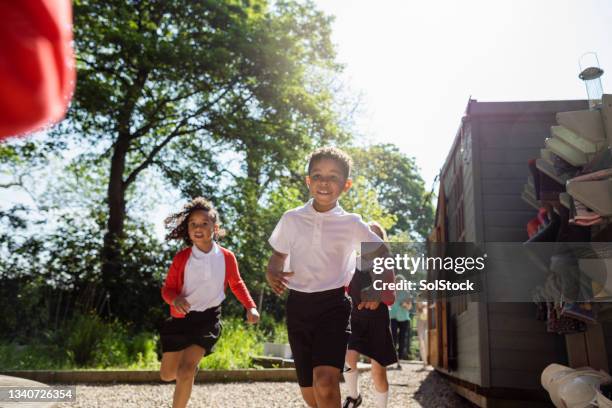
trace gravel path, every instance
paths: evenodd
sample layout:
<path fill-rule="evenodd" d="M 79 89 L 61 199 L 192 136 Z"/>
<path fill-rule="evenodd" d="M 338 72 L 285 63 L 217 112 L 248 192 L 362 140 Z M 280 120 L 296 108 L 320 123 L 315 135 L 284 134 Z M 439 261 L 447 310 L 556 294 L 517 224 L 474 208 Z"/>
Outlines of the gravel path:
<path fill-rule="evenodd" d="M 196 384 L 193 390 L 189 407 L 304 407 L 297 383 L 283 382 L 254 382 L 252 383 Z M 471 408 L 475 406 L 454 394 L 443 379 L 430 368 L 422 369 L 420 365 L 404 364 L 401 370 L 389 370 L 390 396 L 388 407 L 400 407 Z M 137 385 L 120 384 L 116 385 L 77 385 L 77 402 L 60 404 L 59 407 L 80 407 L 84 408 L 103 407 L 170 407 L 174 384 L 145 384 Z M 374 407 L 371 389 L 373 387 L 369 373 L 365 373 L 360 376 L 360 386 L 364 401 L 362 408 Z M 346 394 L 346 385 L 341 383 L 343 399 Z"/>

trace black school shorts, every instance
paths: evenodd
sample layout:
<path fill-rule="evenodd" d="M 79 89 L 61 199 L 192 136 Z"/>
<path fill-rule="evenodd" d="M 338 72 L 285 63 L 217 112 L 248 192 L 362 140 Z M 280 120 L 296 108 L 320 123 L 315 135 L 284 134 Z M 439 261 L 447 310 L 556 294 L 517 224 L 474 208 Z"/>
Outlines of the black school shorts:
<path fill-rule="evenodd" d="M 321 292 L 307 293 L 290 290 L 287 300 L 286 310 L 288 335 L 296 369 L 299 386 L 304 387 L 311 387 L 313 383 L 313 368 L 322 365 L 332 366 L 343 370 L 348 339 L 351 331 L 350 323 L 351 299 L 346 295 L 344 287 L 340 288 Z"/>
<path fill-rule="evenodd" d="M 390 325 L 390 321 L 387 306 L 382 303 L 381 307 L 384 307 L 386 316 L 382 316 L 377 318 L 367 317 L 360 317 L 358 311 L 353 310 L 353 314 L 351 318 L 351 333 L 348 344 L 348 350 L 354 350 L 374 360 L 381 365 L 385 367 L 398 361 L 397 352 L 394 345 Z"/>
<path fill-rule="evenodd" d="M 203 311 L 191 311 L 186 314 L 184 318 L 178 318 L 172 317 L 164 322 L 160 330 L 160 337 L 162 348 L 162 352 L 174 352 L 183 350 L 191 345 L 198 345 L 205 349 L 205 355 L 209 355 L 214 351 L 214 347 L 221 334 L 221 324 L 220 320 L 221 312 L 221 306 L 217 306 Z"/>

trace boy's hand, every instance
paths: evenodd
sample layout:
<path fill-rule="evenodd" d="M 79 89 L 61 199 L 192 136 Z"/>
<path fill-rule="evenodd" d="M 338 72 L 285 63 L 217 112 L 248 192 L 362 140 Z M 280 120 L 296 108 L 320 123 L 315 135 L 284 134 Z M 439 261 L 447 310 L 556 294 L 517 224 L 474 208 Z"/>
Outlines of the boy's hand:
<path fill-rule="evenodd" d="M 366 309 L 373 310 L 377 309 L 380 303 L 379 301 L 363 301 L 357 306 L 358 310 Z"/>
<path fill-rule="evenodd" d="M 380 302 L 378 293 L 374 290 L 372 285 L 361 290 L 360 296 L 361 302 L 357 305 L 358 310 L 367 309 L 371 310 L 375 310 L 379 306 Z"/>
<path fill-rule="evenodd" d="M 251 308 L 247 310 L 247 322 L 250 324 L 255 324 L 259 322 L 260 316 L 256 308 Z"/>
<path fill-rule="evenodd" d="M 189 303 L 185 298 L 181 296 L 177 296 L 172 303 L 175 307 L 178 312 L 182 314 L 186 314 L 189 312 L 190 308 L 191 305 Z"/>
<path fill-rule="evenodd" d="M 276 294 L 281 295 L 284 291 L 288 283 L 287 278 L 288 278 L 294 275 L 294 272 L 290 272 L 276 271 L 268 269 L 266 274 L 266 278 L 270 286 Z"/>

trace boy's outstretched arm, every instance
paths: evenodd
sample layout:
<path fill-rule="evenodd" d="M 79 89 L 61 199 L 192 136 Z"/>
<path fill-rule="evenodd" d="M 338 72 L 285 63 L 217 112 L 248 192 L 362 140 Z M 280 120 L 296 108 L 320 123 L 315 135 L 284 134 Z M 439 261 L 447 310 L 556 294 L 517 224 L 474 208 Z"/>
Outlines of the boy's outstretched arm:
<path fill-rule="evenodd" d="M 288 283 L 287 279 L 295 273 L 291 272 L 283 272 L 285 261 L 288 255 L 273 250 L 273 253 L 270 258 L 268 265 L 266 276 L 268 283 L 275 293 L 279 295 L 283 293 Z"/>

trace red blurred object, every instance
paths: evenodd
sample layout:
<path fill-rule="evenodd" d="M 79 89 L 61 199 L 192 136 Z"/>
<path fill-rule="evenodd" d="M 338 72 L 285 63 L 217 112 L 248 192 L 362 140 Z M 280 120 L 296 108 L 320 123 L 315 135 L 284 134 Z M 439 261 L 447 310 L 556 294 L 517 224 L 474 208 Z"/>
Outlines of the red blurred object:
<path fill-rule="evenodd" d="M 537 216 L 531 219 L 527 224 L 527 229 L 528 237 L 531 238 L 539 232 L 540 228 L 548 223 L 548 212 L 546 208 L 540 208 Z"/>
<path fill-rule="evenodd" d="M 34 131 L 63 119 L 74 89 L 75 81 L 75 64 L 72 46 L 72 8 L 69 0 L 0 0 L 0 140 L 10 136 L 15 136 Z"/>
<path fill-rule="evenodd" d="M 531 238 L 539 231 L 539 228 L 541 224 L 537 217 L 535 217 L 528 221 L 527 225 L 527 229 L 528 237 Z"/>

